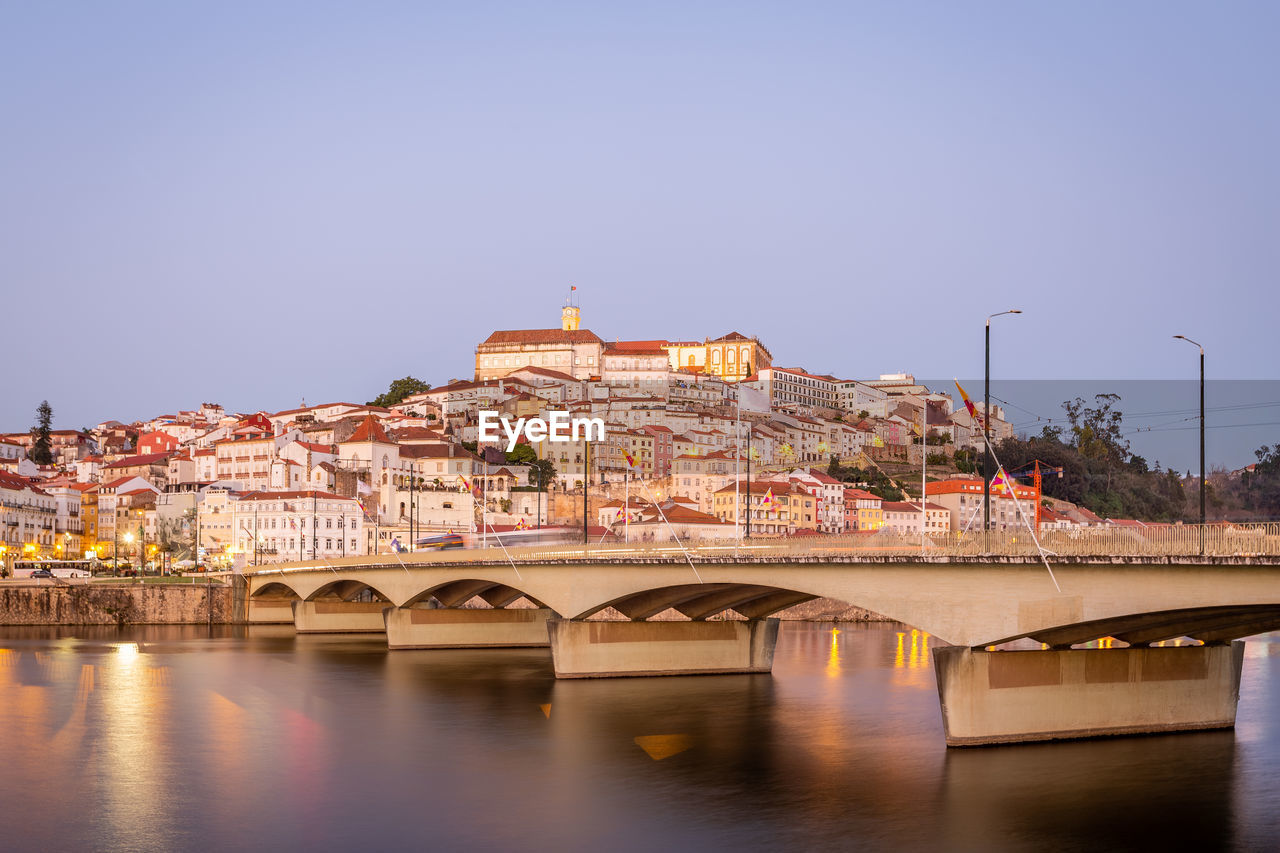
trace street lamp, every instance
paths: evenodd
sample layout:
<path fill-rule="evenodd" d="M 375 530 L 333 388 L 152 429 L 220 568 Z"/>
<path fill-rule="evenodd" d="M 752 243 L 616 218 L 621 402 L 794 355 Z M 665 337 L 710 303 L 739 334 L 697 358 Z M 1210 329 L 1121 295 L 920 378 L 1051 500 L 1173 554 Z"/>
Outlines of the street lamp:
<path fill-rule="evenodd" d="M 1204 528 L 1206 521 L 1205 443 L 1205 353 L 1203 345 L 1190 339 L 1183 335 L 1175 335 L 1174 338 L 1183 340 L 1199 348 L 1200 362 L 1200 478 L 1199 488 L 1200 554 L 1204 555 Z"/>
<path fill-rule="evenodd" d="M 134 538 L 132 531 L 127 531 L 123 534 L 123 538 L 126 544 L 126 556 L 128 559 L 128 554 L 132 543 Z"/>
<path fill-rule="evenodd" d="M 990 383 L 990 338 L 991 320 L 996 317 L 1011 314 L 1022 314 L 1021 309 L 1010 309 L 987 316 L 985 327 L 985 366 L 983 423 L 984 441 L 984 458 L 983 467 L 984 489 L 984 551 L 990 528 L 990 493 L 992 474 L 991 470 L 990 429 L 991 412 L 989 387 Z"/>

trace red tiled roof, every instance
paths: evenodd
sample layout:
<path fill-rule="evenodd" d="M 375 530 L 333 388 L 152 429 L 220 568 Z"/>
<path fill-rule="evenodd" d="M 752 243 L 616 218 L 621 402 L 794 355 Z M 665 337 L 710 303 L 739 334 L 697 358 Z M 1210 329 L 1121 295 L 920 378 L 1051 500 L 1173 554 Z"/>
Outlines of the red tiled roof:
<path fill-rule="evenodd" d="M 370 413 L 364 418 L 351 436 L 345 443 L 368 442 L 393 443 L 381 425 Z"/>
<path fill-rule="evenodd" d="M 324 500 L 342 500 L 355 502 L 355 498 L 343 496 L 331 493 L 313 490 L 305 490 L 301 491 L 283 491 L 273 492 L 255 491 L 246 493 L 240 497 L 241 501 L 249 500 L 256 501 L 285 500 L 292 500 L 308 498 L 314 498 Z"/>
<path fill-rule="evenodd" d="M 501 344 L 594 343 L 604 343 L 594 332 L 583 329 L 574 330 L 552 329 L 532 329 L 530 330 L 504 330 L 494 331 L 481 345 Z"/>
<path fill-rule="evenodd" d="M 169 454 L 164 452 L 127 457 L 103 466 L 108 469 L 117 468 L 123 468 L 157 464 L 167 461 Z"/>

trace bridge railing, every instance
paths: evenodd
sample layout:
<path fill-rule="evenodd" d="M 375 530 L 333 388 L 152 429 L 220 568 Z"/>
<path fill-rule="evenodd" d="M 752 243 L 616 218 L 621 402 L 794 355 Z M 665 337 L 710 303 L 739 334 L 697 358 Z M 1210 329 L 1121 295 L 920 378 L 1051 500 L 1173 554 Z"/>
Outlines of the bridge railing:
<path fill-rule="evenodd" d="M 1035 558 L 1038 554 L 1036 544 L 1026 531 L 1000 531 L 939 534 L 925 537 L 884 530 L 869 532 L 726 540 L 642 541 L 627 543 L 571 544 L 463 549 L 366 556 L 292 564 L 288 567 L 306 568 L 363 565 L 397 567 L 442 562 L 512 562 L 608 560 L 642 561 L 646 559 L 707 561 L 737 558 L 909 557 L 918 556 L 950 558 L 988 555 Z M 1142 527 L 1114 526 L 1040 531 L 1039 542 L 1051 559 L 1055 557 L 1195 557 L 1201 554 L 1212 557 L 1280 557 L 1280 523 L 1255 524 L 1157 525 Z M 269 565 L 259 570 L 273 571 Z"/>

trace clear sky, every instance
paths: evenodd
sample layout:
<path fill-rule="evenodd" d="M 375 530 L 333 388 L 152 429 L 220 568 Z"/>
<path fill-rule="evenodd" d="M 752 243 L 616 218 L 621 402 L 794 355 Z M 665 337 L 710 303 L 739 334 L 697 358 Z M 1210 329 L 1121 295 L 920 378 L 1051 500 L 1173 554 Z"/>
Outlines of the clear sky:
<path fill-rule="evenodd" d="M 4 363 L 0 429 L 28 428 L 40 399 L 49 398 L 59 427 L 140 418 L 213 400 L 239 411 L 335 400 L 367 401 L 405 373 L 436 383 L 471 374 L 474 346 L 495 328 L 554 327 L 567 285 L 578 285 L 585 325 L 607 339 L 759 334 L 781 363 L 854 378 L 907 369 L 921 376 L 980 375 L 984 316 L 1012 306 L 1026 313 L 998 319 L 993 373 L 1000 378 L 1192 378 L 1196 351 L 1169 336 L 1183 332 L 1207 345 L 1210 378 L 1277 378 L 1280 238 L 1279 4 L 1273 2 L 883 3 L 382 3 L 378 2 L 0 3 L 0 270 Z"/>

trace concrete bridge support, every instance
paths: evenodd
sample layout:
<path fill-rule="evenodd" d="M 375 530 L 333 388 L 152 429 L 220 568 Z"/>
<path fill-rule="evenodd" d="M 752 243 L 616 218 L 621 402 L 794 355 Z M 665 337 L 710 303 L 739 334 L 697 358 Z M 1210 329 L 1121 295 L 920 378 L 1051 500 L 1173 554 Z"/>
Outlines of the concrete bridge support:
<path fill-rule="evenodd" d="M 778 619 L 741 621 L 605 622 L 576 621 L 553 618 L 547 624 L 556 678 L 575 678 L 733 673 L 770 673 L 778 631 Z"/>
<path fill-rule="evenodd" d="M 553 611 L 547 608 L 501 609 L 447 608 L 429 609 L 387 607 L 384 614 L 389 649 L 477 648 L 488 647 L 545 647 L 549 645 L 547 622 Z"/>
<path fill-rule="evenodd" d="M 1230 644 L 1180 647 L 985 652 L 964 647 L 942 647 L 932 650 L 947 746 L 983 745 L 1113 735 L 1229 728 L 1235 723 L 1244 647 L 1243 641 Z"/>
<path fill-rule="evenodd" d="M 384 633 L 385 627 L 382 611 L 390 605 L 385 602 L 355 602 L 336 600 L 324 600 L 312 601 L 298 600 L 293 602 L 293 620 L 297 633 Z"/>
<path fill-rule="evenodd" d="M 294 623 L 293 603 L 298 599 L 277 597 L 250 597 L 247 601 L 247 622 L 251 624 L 283 624 Z"/>

